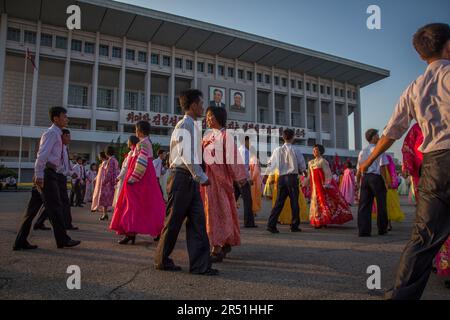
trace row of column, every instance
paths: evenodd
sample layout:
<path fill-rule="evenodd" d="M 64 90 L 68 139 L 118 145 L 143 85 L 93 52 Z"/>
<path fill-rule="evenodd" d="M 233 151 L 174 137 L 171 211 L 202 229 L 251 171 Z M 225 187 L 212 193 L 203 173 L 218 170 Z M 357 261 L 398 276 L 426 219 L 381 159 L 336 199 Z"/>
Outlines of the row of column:
<path fill-rule="evenodd" d="M 41 21 L 38 21 L 37 26 L 35 60 L 35 64 L 37 68 L 33 74 L 33 80 L 31 102 L 31 126 L 35 126 L 38 81 L 39 77 Z M 91 130 L 96 130 L 96 115 L 99 69 L 99 55 L 100 33 L 96 32 L 95 57 L 92 80 L 92 99 Z M 70 78 L 72 30 L 68 30 L 67 49 L 63 85 L 63 98 L 62 105 L 67 108 L 68 102 Z M 123 110 L 125 106 L 126 58 L 126 48 L 127 40 L 124 36 L 122 46 L 122 60 L 119 84 L 119 109 Z M 0 26 L 0 70 L 4 70 L 6 53 L 7 25 L 7 16 L 4 12 L 1 16 Z M 171 72 L 169 80 L 169 113 L 175 113 L 175 47 L 172 47 L 171 56 Z M 361 111 L 360 88 L 357 85 L 357 106 L 355 110 L 355 148 L 360 150 L 362 146 L 361 125 Z M 149 41 L 148 46 L 147 69 L 145 77 L 145 105 L 146 111 L 150 112 L 151 80 L 151 53 L 152 45 Z M 315 106 L 317 142 L 322 143 L 323 139 L 322 134 L 321 99 L 320 90 L 321 80 L 319 76 L 318 85 L 319 94 Z M 332 80 L 332 97 L 330 115 L 331 113 L 331 147 L 336 147 L 335 88 L 334 80 Z M 272 123 L 276 124 L 275 91 L 275 70 L 272 66 L 271 75 L 271 86 L 270 103 L 272 107 Z M 291 72 L 288 71 L 287 122 L 290 126 L 292 122 L 291 81 Z M 255 108 L 254 121 L 258 123 L 257 84 L 257 65 L 255 62 L 253 75 Z M 194 78 L 193 82 L 194 87 L 198 87 L 198 52 L 194 51 Z M 307 109 L 307 99 L 305 94 L 302 103 L 302 118 L 305 128 L 308 128 Z M 348 115 L 348 86 L 346 82 L 345 91 L 344 115 Z M 0 112 L 3 93 L 4 77 L 0 77 Z M 235 58 L 234 82 L 238 81 L 238 60 Z M 216 54 L 215 75 L 218 79 L 218 58 Z M 348 145 L 348 121 L 345 121 L 346 140 Z M 304 92 L 306 92 L 306 75 L 303 75 Z M 123 133 L 123 125 L 119 125 L 119 131 Z M 304 143 L 307 145 L 307 138 Z"/>

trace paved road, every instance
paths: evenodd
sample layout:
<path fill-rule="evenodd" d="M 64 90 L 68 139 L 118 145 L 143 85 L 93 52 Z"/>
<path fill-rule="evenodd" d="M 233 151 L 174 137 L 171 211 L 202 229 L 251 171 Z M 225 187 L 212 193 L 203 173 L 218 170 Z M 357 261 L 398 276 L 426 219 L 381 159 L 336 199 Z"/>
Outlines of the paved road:
<path fill-rule="evenodd" d="M 207 277 L 191 275 L 187 272 L 188 266 L 184 229 L 172 257 L 184 268 L 182 273 L 169 273 L 153 270 L 152 265 L 156 244 L 148 237 L 139 237 L 135 246 L 121 246 L 115 243 L 119 237 L 107 230 L 107 223 L 98 221 L 98 216 L 79 208 L 73 210 L 74 222 L 81 229 L 70 233 L 72 237 L 83 241 L 80 247 L 69 249 L 57 249 L 50 231 L 32 231 L 31 243 L 39 245 L 39 249 L 29 252 L 15 252 L 11 250 L 17 227 L 30 193 L 0 192 L 0 299 L 382 299 L 381 292 L 391 286 L 402 248 L 409 236 L 414 207 L 407 204 L 407 199 L 402 199 L 403 208 L 408 216 L 404 222 L 393 224 L 394 231 L 385 237 L 358 238 L 355 221 L 340 227 L 315 230 L 305 223 L 302 233 L 291 234 L 287 226 L 280 226 L 281 233 L 276 235 L 269 234 L 263 229 L 270 209 L 268 200 L 264 204 L 265 210 L 257 217 L 258 229 L 242 229 L 242 246 L 235 248 L 224 263 L 215 265 L 222 273 L 217 277 Z M 450 291 L 443 286 L 443 280 L 432 274 L 424 299 L 450 299 Z M 366 286 L 367 275 L 366 270 L 369 265 L 379 265 L 382 273 L 382 291 L 370 291 Z M 67 275 L 66 270 L 69 265 L 78 265 L 81 269 L 81 290 L 68 290 L 66 285 Z"/>

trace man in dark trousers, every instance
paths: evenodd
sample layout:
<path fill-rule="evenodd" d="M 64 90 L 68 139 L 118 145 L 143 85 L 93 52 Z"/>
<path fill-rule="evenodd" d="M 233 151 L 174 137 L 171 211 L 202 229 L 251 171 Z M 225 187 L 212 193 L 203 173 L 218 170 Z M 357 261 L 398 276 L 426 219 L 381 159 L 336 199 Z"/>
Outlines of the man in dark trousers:
<path fill-rule="evenodd" d="M 180 104 L 185 113 L 183 119 L 178 122 L 172 134 L 170 144 L 170 167 L 173 171 L 168 186 L 168 198 L 165 224 L 161 234 L 155 256 L 155 269 L 169 271 L 181 271 L 180 267 L 175 265 L 170 256 L 175 246 L 182 225 L 186 218 L 186 237 L 191 273 L 205 275 L 217 275 L 218 271 L 211 268 L 212 262 L 210 255 L 210 247 L 206 229 L 205 213 L 200 193 L 200 185 L 209 186 L 210 182 L 201 167 L 201 129 L 195 121 L 203 115 L 203 99 L 201 91 L 192 89 L 182 93 L 180 100 Z"/>
<path fill-rule="evenodd" d="M 420 28 L 413 37 L 413 45 L 420 56 L 428 65 L 423 75 L 419 76 L 403 93 L 385 130 L 380 140 L 367 161 L 360 165 L 359 173 L 365 173 L 373 162 L 407 132 L 412 120 L 416 120 L 420 127 L 424 137 L 423 144 L 418 148 L 423 154 L 422 170 L 418 190 L 418 200 L 416 210 L 416 217 L 411 237 L 402 254 L 393 289 L 387 292 L 386 298 L 399 300 L 412 299 L 420 299 L 426 286 L 432 267 L 432 261 L 450 234 L 450 124 L 450 26 L 446 23 L 433 23 Z"/>
<path fill-rule="evenodd" d="M 258 226 L 255 224 L 254 215 L 252 209 L 252 201 L 250 179 L 250 169 L 249 165 L 250 161 L 249 142 L 249 138 L 247 135 L 245 138 L 245 145 L 240 147 L 239 151 L 244 162 L 247 174 L 247 184 L 241 185 L 235 182 L 234 185 L 235 198 L 237 202 L 239 198 L 242 195 L 244 207 L 244 228 L 255 228 Z"/>
<path fill-rule="evenodd" d="M 38 246 L 31 245 L 27 240 L 31 227 L 32 222 L 43 203 L 48 213 L 56 241 L 57 248 L 72 247 L 79 245 L 80 241 L 73 240 L 67 235 L 62 217 L 62 198 L 60 186 L 61 182 L 66 180 L 66 176 L 57 172 L 63 167 L 63 156 L 62 129 L 68 125 L 67 110 L 61 107 L 52 107 L 49 111 L 50 120 L 54 124 L 42 135 L 35 165 L 34 186 L 32 190 L 32 195 L 21 225 L 17 235 L 13 249 L 18 250 L 36 249 Z"/>
<path fill-rule="evenodd" d="M 277 197 L 267 224 L 267 230 L 272 233 L 279 233 L 278 229 L 276 228 L 279 216 L 284 206 L 286 200 L 289 196 L 291 206 L 292 214 L 291 232 L 300 232 L 300 212 L 298 200 L 299 198 L 299 174 L 306 171 L 306 165 L 304 157 L 300 150 L 292 144 L 294 140 L 294 131 L 291 129 L 285 129 L 283 132 L 283 139 L 285 142 L 283 146 L 276 148 L 273 152 L 269 162 L 266 174 L 273 174 L 276 170 L 279 174 L 277 189 L 278 187 Z"/>
<path fill-rule="evenodd" d="M 83 160 L 81 157 L 77 157 L 76 161 L 76 165 L 73 168 L 73 172 L 75 173 L 76 177 L 72 179 L 72 188 L 71 192 L 70 201 L 71 206 L 83 207 L 82 204 L 83 201 L 82 196 L 82 184 L 84 183 L 83 176 L 83 167 L 84 169 L 83 163 L 82 165 Z"/>
<path fill-rule="evenodd" d="M 359 205 L 358 210 L 358 221 L 359 237 L 367 237 L 371 236 L 371 219 L 372 207 L 374 199 L 376 196 L 377 206 L 377 218 L 378 234 L 383 235 L 387 234 L 388 225 L 387 204 L 386 169 L 389 162 L 384 152 L 367 170 L 361 180 L 361 176 L 358 175 L 358 185 L 361 184 Z M 368 129 L 365 134 L 366 139 L 370 144 L 360 152 L 358 159 L 358 166 L 369 158 L 379 140 L 378 130 L 374 129 Z"/>
<path fill-rule="evenodd" d="M 61 193 L 61 198 L 63 206 L 62 216 L 66 230 L 78 230 L 78 227 L 74 227 L 72 223 L 71 206 L 69 200 L 67 189 L 67 180 L 65 181 L 61 179 L 60 183 Z M 63 160 L 63 166 L 57 172 L 67 177 L 75 177 L 69 157 L 68 149 L 71 139 L 71 135 L 69 129 L 62 129 L 62 139 L 64 151 Z M 35 230 L 48 230 L 51 228 L 47 228 L 44 223 L 48 216 L 47 212 L 43 205 L 40 210 L 40 214 L 33 228 Z"/>

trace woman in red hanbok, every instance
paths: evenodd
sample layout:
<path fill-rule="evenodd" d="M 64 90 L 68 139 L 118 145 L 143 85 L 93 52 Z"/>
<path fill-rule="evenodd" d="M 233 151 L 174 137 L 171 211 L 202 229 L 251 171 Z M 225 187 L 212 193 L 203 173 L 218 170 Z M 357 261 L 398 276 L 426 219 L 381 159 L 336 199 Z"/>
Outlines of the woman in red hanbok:
<path fill-rule="evenodd" d="M 145 121 L 139 121 L 136 125 L 136 135 L 140 140 L 133 153 L 128 160 L 128 167 L 114 212 L 110 228 L 120 234 L 125 236 L 118 244 L 126 244 L 131 241 L 133 245 L 137 234 L 148 234 L 155 238 L 159 236 L 164 224 L 165 207 L 165 203 L 161 193 L 154 166 L 153 165 L 153 157 L 152 144 L 149 138 L 150 124 Z"/>
<path fill-rule="evenodd" d="M 240 233 L 239 218 L 236 206 L 233 183 L 235 181 L 241 185 L 247 184 L 247 175 L 244 163 L 243 161 L 238 161 L 239 154 L 233 138 L 228 136 L 225 129 L 227 116 L 225 108 L 215 107 L 209 107 L 206 113 L 206 123 L 211 130 L 207 131 L 203 139 L 203 143 L 205 167 L 205 172 L 212 184 L 208 186 L 201 186 L 201 194 L 205 210 L 206 224 L 207 232 L 212 250 L 211 254 L 215 262 L 219 262 L 231 251 L 231 247 L 240 245 Z"/>
<path fill-rule="evenodd" d="M 309 167 L 309 178 L 311 186 L 310 223 L 316 228 L 320 228 L 332 224 L 343 224 L 354 219 L 347 203 L 340 193 L 338 188 L 332 181 L 332 176 L 329 164 L 322 156 L 324 154 L 325 150 L 322 145 L 316 144 L 313 149 L 313 154 L 315 158 L 308 163 Z"/>

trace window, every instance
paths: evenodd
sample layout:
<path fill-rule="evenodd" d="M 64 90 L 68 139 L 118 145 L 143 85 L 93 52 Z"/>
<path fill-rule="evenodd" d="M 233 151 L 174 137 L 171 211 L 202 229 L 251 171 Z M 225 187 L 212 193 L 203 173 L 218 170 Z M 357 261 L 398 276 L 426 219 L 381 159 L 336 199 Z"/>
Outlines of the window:
<path fill-rule="evenodd" d="M 16 28 L 8 28 L 7 36 L 7 40 L 13 41 L 20 42 L 21 32 L 21 30 Z"/>
<path fill-rule="evenodd" d="M 88 54 L 94 54 L 95 49 L 95 45 L 94 43 L 86 42 L 85 41 L 84 48 L 84 52 Z"/>
<path fill-rule="evenodd" d="M 191 60 L 186 60 L 186 69 L 189 70 L 193 70 L 193 61 Z"/>
<path fill-rule="evenodd" d="M 142 51 L 139 51 L 138 54 L 138 60 L 139 62 L 143 62 L 146 63 L 147 61 L 147 53 Z"/>
<path fill-rule="evenodd" d="M 122 56 L 122 49 L 118 47 L 113 47 L 112 52 L 112 57 L 115 58 L 121 58 Z"/>
<path fill-rule="evenodd" d="M 197 65 L 197 71 L 200 72 L 204 72 L 204 63 L 202 62 L 198 62 Z"/>
<path fill-rule="evenodd" d="M 266 84 L 270 84 L 271 82 L 271 76 L 266 74 L 265 77 L 265 82 Z"/>
<path fill-rule="evenodd" d="M 139 96 L 138 92 L 126 91 L 125 94 L 125 109 L 128 110 L 138 110 L 139 108 Z"/>
<path fill-rule="evenodd" d="M 302 89 L 303 88 L 302 83 L 302 81 L 297 81 L 298 89 Z"/>
<path fill-rule="evenodd" d="M 347 98 L 351 99 L 349 98 L 351 98 L 351 94 L 350 90 L 347 90 Z"/>
<path fill-rule="evenodd" d="M 343 97 L 344 97 L 344 90 L 342 89 L 340 89 L 340 96 Z"/>
<path fill-rule="evenodd" d="M 99 48 L 99 55 L 102 56 L 107 56 L 108 58 L 109 54 L 109 46 L 107 45 L 100 45 Z"/>
<path fill-rule="evenodd" d="M 310 91 L 310 84 L 308 81 L 306 84 L 306 90 L 309 91 Z"/>
<path fill-rule="evenodd" d="M 87 105 L 88 92 L 88 88 L 84 86 L 76 85 L 69 85 L 69 89 L 68 104 L 72 106 L 82 107 Z"/>
<path fill-rule="evenodd" d="M 53 36 L 51 34 L 47 34 L 43 33 L 42 35 L 41 33 L 41 46 L 50 47 L 52 47 L 53 43 Z"/>
<path fill-rule="evenodd" d="M 262 83 L 262 77 L 263 79 L 262 74 L 262 73 L 257 73 L 257 82 Z"/>
<path fill-rule="evenodd" d="M 99 108 L 110 109 L 114 109 L 113 104 L 113 90 L 104 88 L 98 88 L 97 107 Z"/>
<path fill-rule="evenodd" d="M 228 77 L 234 77 L 234 68 L 230 67 L 228 67 Z"/>
<path fill-rule="evenodd" d="M 356 100 L 356 93 L 357 92 L 353 91 L 352 96 L 353 96 L 353 100 Z"/>
<path fill-rule="evenodd" d="M 32 44 L 36 44 L 36 32 L 26 30 L 24 33 L 24 42 L 27 43 Z"/>
<path fill-rule="evenodd" d="M 323 94 L 324 94 L 324 86 L 322 85 L 320 85 L 320 93 Z"/>
<path fill-rule="evenodd" d="M 165 66 L 170 67 L 171 65 L 171 58 L 168 56 L 163 56 L 163 66 Z"/>
<path fill-rule="evenodd" d="M 150 108 L 152 112 L 161 112 L 166 113 L 168 110 L 168 96 L 158 95 L 154 95 L 152 94 L 150 98 Z"/>
<path fill-rule="evenodd" d="M 223 65 L 219 65 L 218 68 L 218 73 L 220 76 L 224 76 L 225 74 L 225 67 Z"/>
<path fill-rule="evenodd" d="M 183 67 L 183 62 L 182 58 L 176 58 L 175 61 L 175 67 L 179 69 L 182 69 Z"/>
<path fill-rule="evenodd" d="M 316 84 L 312 84 L 312 86 L 313 92 L 317 92 L 317 85 Z"/>
<path fill-rule="evenodd" d="M 258 122 L 263 123 L 267 123 L 268 121 L 268 110 L 263 108 L 258 108 L 259 113 L 258 115 L 259 117 Z"/>
<path fill-rule="evenodd" d="M 253 72 L 249 71 L 247 71 L 247 80 L 252 81 L 253 79 Z"/>
<path fill-rule="evenodd" d="M 74 39 L 71 42 L 71 49 L 72 51 L 81 52 L 82 50 L 82 41 Z"/>
<path fill-rule="evenodd" d="M 283 87 L 287 87 L 287 79 L 286 78 L 282 78 L 282 85 Z"/>
<path fill-rule="evenodd" d="M 327 95 L 330 95 L 331 93 L 331 89 L 328 85 L 327 87 Z"/>
<path fill-rule="evenodd" d="M 135 50 L 131 49 L 126 49 L 126 59 L 132 61 L 136 60 L 135 59 Z"/>
<path fill-rule="evenodd" d="M 214 74 L 214 64 L 212 64 L 208 63 L 208 73 L 210 74 Z"/>
<path fill-rule="evenodd" d="M 278 125 L 284 125 L 285 123 L 285 111 L 276 111 L 275 114 L 275 123 Z"/>
<path fill-rule="evenodd" d="M 340 89 L 336 88 L 334 90 L 334 95 L 337 96 L 339 95 L 339 90 Z"/>
<path fill-rule="evenodd" d="M 56 48 L 63 49 L 67 49 L 67 39 L 66 37 L 56 36 Z"/>
<path fill-rule="evenodd" d="M 276 76 L 274 78 L 274 83 L 277 87 L 279 84 L 279 78 L 280 77 Z"/>
<path fill-rule="evenodd" d="M 244 70 L 240 69 L 238 69 L 238 78 L 240 79 L 244 79 Z"/>
<path fill-rule="evenodd" d="M 290 83 L 291 88 L 295 88 L 295 80 L 291 80 Z"/>
<path fill-rule="evenodd" d="M 151 57 L 151 64 L 158 65 L 159 65 L 159 55 L 157 54 L 153 54 L 152 52 Z"/>

